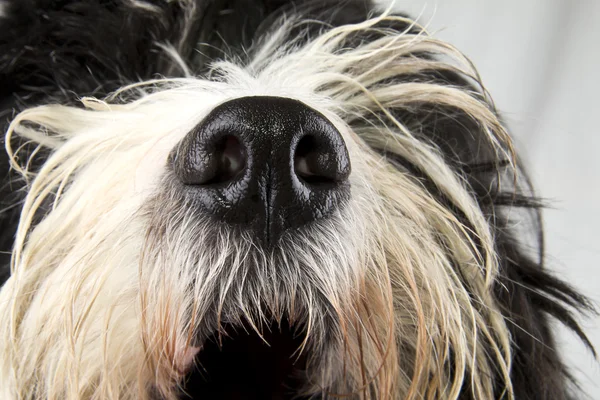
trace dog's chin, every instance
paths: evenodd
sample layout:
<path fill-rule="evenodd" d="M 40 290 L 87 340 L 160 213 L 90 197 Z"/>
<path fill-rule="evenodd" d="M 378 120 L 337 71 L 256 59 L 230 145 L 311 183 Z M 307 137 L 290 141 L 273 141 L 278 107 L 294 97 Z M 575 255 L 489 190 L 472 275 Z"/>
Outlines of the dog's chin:
<path fill-rule="evenodd" d="M 305 335 L 301 329 L 291 326 L 287 319 L 280 322 L 273 322 L 257 330 L 246 323 L 240 326 L 227 324 L 222 328 L 221 333 L 214 333 L 207 338 L 196 354 L 185 376 L 181 399 L 242 399 L 246 400 L 271 399 L 302 399 L 302 390 L 307 382 L 306 372 L 307 362 L 306 350 L 302 350 Z"/>

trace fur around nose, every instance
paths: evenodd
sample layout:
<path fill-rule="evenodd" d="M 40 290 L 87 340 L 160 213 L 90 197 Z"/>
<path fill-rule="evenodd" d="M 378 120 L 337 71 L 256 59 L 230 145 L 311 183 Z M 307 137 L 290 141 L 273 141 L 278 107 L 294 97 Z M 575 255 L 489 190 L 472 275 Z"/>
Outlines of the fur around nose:
<path fill-rule="evenodd" d="M 274 244 L 285 231 L 329 216 L 350 196 L 348 178 L 351 168 L 347 150 L 339 131 L 325 116 L 297 100 L 279 97 L 256 96 L 239 98 L 225 102 L 214 109 L 179 144 L 172 155 L 172 165 L 176 175 L 197 201 L 202 211 L 227 223 L 247 228 L 266 244 Z"/>

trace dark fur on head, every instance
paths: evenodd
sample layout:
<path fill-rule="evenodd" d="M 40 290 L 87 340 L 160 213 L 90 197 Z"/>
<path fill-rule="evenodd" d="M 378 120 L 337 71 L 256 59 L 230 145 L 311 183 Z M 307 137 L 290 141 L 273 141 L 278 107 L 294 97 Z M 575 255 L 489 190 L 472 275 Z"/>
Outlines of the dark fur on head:
<path fill-rule="evenodd" d="M 124 85 L 160 76 L 177 77 L 185 73 L 157 44 L 171 43 L 196 75 L 207 73 L 210 62 L 224 58 L 243 61 L 250 58 L 256 44 L 265 38 L 274 22 L 287 13 L 300 13 L 315 21 L 308 30 L 298 30 L 305 41 L 335 26 L 363 21 L 369 16 L 371 5 L 367 0 L 274 1 L 242 0 L 197 0 L 195 9 L 184 9 L 178 2 L 147 1 L 145 8 L 135 7 L 132 0 L 11 0 L 5 4 L 5 16 L 0 19 L 0 124 L 5 131 L 12 116 L 24 108 L 47 103 L 76 104 L 79 97 L 92 95 L 101 98 Z M 515 399 L 575 399 L 580 395 L 556 347 L 551 325 L 556 320 L 573 330 L 593 352 L 591 345 L 575 319 L 574 312 L 594 312 L 587 299 L 545 268 L 543 237 L 540 212 L 541 202 L 533 196 L 531 187 L 522 170 L 516 171 L 483 138 L 482 128 L 463 112 L 450 106 L 435 106 L 415 103 L 409 108 L 404 107 L 393 110 L 395 117 L 442 152 L 446 161 L 465 181 L 493 229 L 501 273 L 494 291 L 510 330 L 514 356 L 511 375 Z M 5 152 L 0 157 L 0 175 L 2 182 L 0 197 L 0 283 L 8 278 L 10 253 L 20 214 L 20 204 L 27 188 L 23 181 L 12 176 Z M 487 94 L 474 82 L 453 71 L 444 73 L 434 70 L 390 78 L 394 80 L 437 83 L 453 87 L 470 88 L 474 97 L 484 100 Z M 455 206 L 431 180 L 407 159 L 389 159 L 418 179 L 431 195 L 455 213 L 457 218 L 466 221 Z M 515 231 L 507 212 L 516 209 L 519 217 L 531 222 L 537 250 L 526 250 L 521 233 Z M 401 31 L 419 29 L 407 24 L 391 24 L 385 28 Z M 358 33 L 352 40 L 357 44 L 376 39 Z M 351 125 L 356 131 L 369 122 L 363 118 L 357 118 Z M 461 398 L 468 399 L 472 396 L 467 380 Z M 496 395 L 500 399 L 504 387 L 499 374 Z M 187 20 L 195 21 L 192 31 L 183 30 Z M 385 149 L 373 148 L 384 157 L 388 156 Z M 420 53 L 411 56 L 429 58 L 430 54 Z M 44 154 L 37 161 L 43 163 Z"/>

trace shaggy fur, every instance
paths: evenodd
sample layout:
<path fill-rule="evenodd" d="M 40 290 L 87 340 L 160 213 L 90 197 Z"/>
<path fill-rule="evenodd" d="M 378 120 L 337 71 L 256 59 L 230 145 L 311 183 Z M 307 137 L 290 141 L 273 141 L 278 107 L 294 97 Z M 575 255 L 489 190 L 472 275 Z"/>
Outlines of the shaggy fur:
<path fill-rule="evenodd" d="M 268 339 L 270 329 L 292 329 L 300 336 L 292 353 L 304 363 L 295 396 L 305 398 L 418 399 L 571 399 L 580 396 L 555 346 L 550 326 L 555 320 L 569 327 L 593 350 L 572 313 L 593 311 L 584 297 L 545 270 L 539 205 L 493 104 L 469 60 L 450 45 L 430 37 L 415 21 L 388 13 L 373 16 L 368 1 L 150 0 L 14 0 L 5 2 L 0 23 L 0 103 L 7 155 L 3 156 L 0 226 L 1 273 L 6 281 L 0 293 L 0 398 L 5 399 L 182 399 L 187 394 L 214 398 L 217 389 L 190 385 L 190 372 L 210 340 L 224 341 L 233 326 Z M 324 114 L 341 131 L 352 162 L 351 200 L 331 218 L 285 234 L 276 248 L 263 249 L 249 233 L 203 216 L 181 189 L 167 161 L 169 152 L 213 107 L 227 100 L 255 94 L 295 98 Z"/>

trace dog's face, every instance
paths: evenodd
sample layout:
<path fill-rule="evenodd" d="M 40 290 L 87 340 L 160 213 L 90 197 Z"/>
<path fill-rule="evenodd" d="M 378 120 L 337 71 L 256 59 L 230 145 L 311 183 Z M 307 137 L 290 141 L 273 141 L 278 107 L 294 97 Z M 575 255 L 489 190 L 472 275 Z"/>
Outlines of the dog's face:
<path fill-rule="evenodd" d="M 193 76 L 179 53 L 167 49 L 184 78 L 152 80 L 123 87 L 106 99 L 82 98 L 81 107 L 47 104 L 21 112 L 9 126 L 6 143 L 13 167 L 29 179 L 12 254 L 12 275 L 0 293 L 1 324 L 0 383 L 5 399 L 209 398 L 214 399 L 354 398 L 385 399 L 519 397 L 551 390 L 565 397 L 564 368 L 553 351 L 545 313 L 570 321 L 560 301 L 585 304 L 564 284 L 545 274 L 513 241 L 508 209 L 529 204 L 510 141 L 470 63 L 451 46 L 428 37 L 416 23 L 389 14 L 355 24 L 324 27 L 301 40 L 293 37 L 310 25 L 288 13 L 286 19 L 273 21 L 255 43 L 248 62 L 217 62 L 208 74 Z M 536 371 L 552 379 L 534 384 L 520 373 L 541 360 L 551 361 Z M 33 175 L 26 164 L 36 158 L 30 143 L 50 151 Z M 136 12 L 157 12 L 140 3 Z M 534 348 L 539 339 L 549 350 Z"/>

